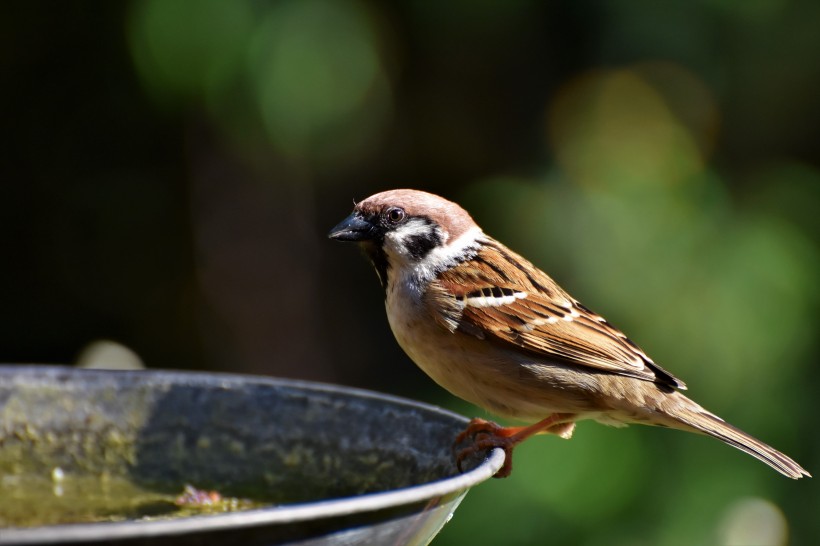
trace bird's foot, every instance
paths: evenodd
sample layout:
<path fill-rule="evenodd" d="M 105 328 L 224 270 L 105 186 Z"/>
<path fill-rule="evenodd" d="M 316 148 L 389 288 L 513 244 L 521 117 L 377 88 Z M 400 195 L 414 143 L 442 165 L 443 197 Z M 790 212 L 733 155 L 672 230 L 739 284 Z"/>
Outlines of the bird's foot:
<path fill-rule="evenodd" d="M 503 427 L 495 423 L 479 418 L 472 419 L 466 429 L 457 436 L 453 445 L 453 451 L 458 471 L 463 472 L 463 464 L 465 460 L 480 452 L 498 448 L 502 449 L 506 455 L 503 465 L 493 477 L 502 478 L 509 476 L 512 470 L 512 453 L 515 446 L 532 435 L 545 432 L 552 433 L 567 439 L 571 437 L 574 430 L 575 424 L 572 420 L 576 417 L 571 414 L 554 414 L 534 424 L 526 427 Z M 470 445 L 461 449 L 457 448 L 466 441 L 470 441 Z"/>
<path fill-rule="evenodd" d="M 484 419 L 476 418 L 471 421 L 465 430 L 457 436 L 453 445 L 453 449 L 457 467 L 460 472 L 464 471 L 463 462 L 478 453 L 500 447 L 505 453 L 504 463 L 494 477 L 501 478 L 509 476 L 512 470 L 512 450 L 518 442 L 512 437 L 518 429 L 511 427 L 506 428 Z M 470 445 L 461 449 L 457 448 L 466 441 L 470 441 Z"/>

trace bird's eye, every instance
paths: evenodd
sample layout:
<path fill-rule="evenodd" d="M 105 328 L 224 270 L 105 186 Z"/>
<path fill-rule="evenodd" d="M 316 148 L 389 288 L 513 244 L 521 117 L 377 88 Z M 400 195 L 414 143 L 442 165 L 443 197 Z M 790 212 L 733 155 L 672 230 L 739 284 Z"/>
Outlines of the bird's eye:
<path fill-rule="evenodd" d="M 406 215 L 405 211 L 402 209 L 397 207 L 393 207 L 388 209 L 385 213 L 385 217 L 389 223 L 394 224 L 399 224 L 405 219 Z"/>

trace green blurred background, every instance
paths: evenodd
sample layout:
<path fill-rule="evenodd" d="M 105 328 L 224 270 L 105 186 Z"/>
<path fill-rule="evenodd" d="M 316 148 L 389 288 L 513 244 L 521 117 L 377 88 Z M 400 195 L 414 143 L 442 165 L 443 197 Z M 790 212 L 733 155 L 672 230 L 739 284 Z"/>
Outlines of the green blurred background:
<path fill-rule="evenodd" d="M 313 379 L 377 389 L 447 406 L 470 416 L 489 416 L 441 391 L 401 353 L 388 328 L 376 276 L 355 249 L 326 241 L 326 231 L 351 210 L 352 201 L 395 186 L 434 191 L 462 203 L 487 231 L 532 259 L 578 298 L 622 328 L 658 362 L 688 382 L 693 399 L 794 457 L 810 471 L 820 472 L 818 333 L 820 246 L 820 3 L 812 0 L 536 1 L 371 2 L 347 0 L 147 0 L 130 2 L 5 2 L 0 5 L 0 98 L 2 121 L 0 225 L 3 243 L 0 361 L 72 363 L 89 343 L 105 338 L 129 347 L 148 367 L 217 370 Z M 697 436 L 637 426 L 618 430 L 583 422 L 571 441 L 539 436 L 518 449 L 513 477 L 484 484 L 472 491 L 436 544 L 810 544 L 820 535 L 820 488 L 815 480 L 789 481 L 746 455 Z"/>

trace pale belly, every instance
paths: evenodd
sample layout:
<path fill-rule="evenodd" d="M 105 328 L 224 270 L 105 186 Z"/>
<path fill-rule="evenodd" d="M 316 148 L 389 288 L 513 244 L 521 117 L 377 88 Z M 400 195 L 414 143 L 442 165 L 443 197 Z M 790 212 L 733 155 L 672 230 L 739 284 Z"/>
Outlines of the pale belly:
<path fill-rule="evenodd" d="M 443 328 L 419 306 L 406 306 L 396 313 L 397 297 L 391 302 L 389 297 L 386 307 L 390 326 L 399 344 L 413 361 L 438 384 L 456 396 L 498 415 L 533 422 L 555 413 L 575 413 L 581 418 L 598 418 L 598 411 L 591 404 L 591 399 L 583 393 L 567 389 L 564 380 L 571 383 L 574 379 L 561 377 L 562 369 L 552 365 L 555 374 L 547 373 L 537 376 L 533 374 L 533 364 L 524 362 L 513 352 L 489 350 L 488 342 L 460 332 L 452 333 Z M 537 366 L 540 371 L 546 366 Z M 415 308 L 417 312 L 408 312 Z"/>

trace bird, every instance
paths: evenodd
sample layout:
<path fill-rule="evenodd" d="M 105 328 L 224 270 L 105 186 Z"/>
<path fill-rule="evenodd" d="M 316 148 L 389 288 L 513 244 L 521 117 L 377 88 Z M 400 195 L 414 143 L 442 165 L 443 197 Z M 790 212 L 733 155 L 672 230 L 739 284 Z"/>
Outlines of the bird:
<path fill-rule="evenodd" d="M 503 426 L 481 418 L 472 419 L 466 429 L 454 439 L 454 454 L 459 471 L 466 459 L 498 447 L 507 455 L 495 477 L 511 475 L 513 448 L 534 435 L 548 433 L 570 439 L 578 421 L 591 420 L 614 426 L 641 424 L 665 427 L 711 436 L 762 461 L 785 476 L 795 479 L 811 475 L 793 459 L 721 419 L 683 394 L 686 384 L 654 361 L 619 329 L 572 297 L 541 269 L 485 233 L 460 205 L 434 194 L 414 189 L 394 189 L 375 194 L 355 204 L 351 214 L 329 231 L 329 239 L 358 243 L 374 267 L 384 292 L 387 319 L 397 342 L 414 363 L 448 392 L 493 414 L 523 422 L 525 426 Z"/>

